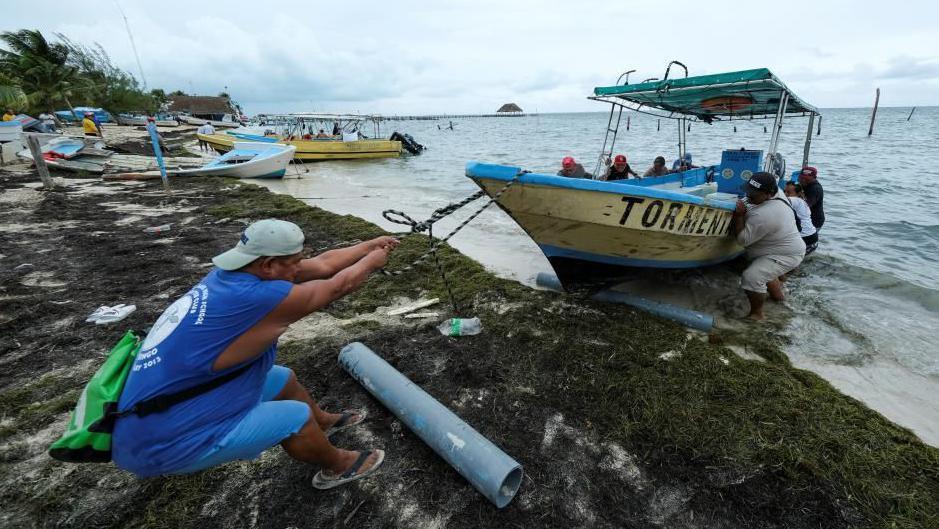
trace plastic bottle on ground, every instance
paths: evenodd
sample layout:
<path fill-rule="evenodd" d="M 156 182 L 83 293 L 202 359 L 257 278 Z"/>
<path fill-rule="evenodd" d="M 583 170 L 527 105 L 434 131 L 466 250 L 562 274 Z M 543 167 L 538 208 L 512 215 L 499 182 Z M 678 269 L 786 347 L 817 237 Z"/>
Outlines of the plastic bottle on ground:
<path fill-rule="evenodd" d="M 437 328 L 444 336 L 460 336 L 475 335 L 481 333 L 481 322 L 476 316 L 472 318 L 453 318 L 443 321 Z"/>
<path fill-rule="evenodd" d="M 164 233 L 170 231 L 171 227 L 171 223 L 153 227 L 148 227 L 143 230 L 145 233 L 156 234 Z"/>

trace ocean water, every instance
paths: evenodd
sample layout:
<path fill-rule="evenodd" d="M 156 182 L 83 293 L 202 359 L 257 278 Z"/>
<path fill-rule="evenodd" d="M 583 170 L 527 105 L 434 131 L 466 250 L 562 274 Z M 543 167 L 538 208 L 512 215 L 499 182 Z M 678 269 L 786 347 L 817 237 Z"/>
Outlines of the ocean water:
<path fill-rule="evenodd" d="M 939 194 L 939 108 L 918 108 L 908 122 L 909 108 L 880 108 L 872 137 L 867 137 L 870 109 L 824 109 L 820 135 L 813 134 L 810 164 L 816 166 L 825 191 L 826 224 L 821 232 L 821 246 L 789 282 L 787 302 L 769 307 L 769 326 L 788 340 L 786 351 L 795 365 L 818 372 L 838 388 L 914 431 L 925 441 L 939 446 Z M 289 169 L 287 179 L 265 185 L 331 211 L 358 215 L 395 232 L 407 228 L 387 222 L 380 213 L 390 208 L 403 210 L 416 219 L 426 219 L 434 209 L 478 191 L 464 175 L 465 162 L 473 160 L 516 165 L 533 171 L 556 172 L 562 156 L 573 156 L 592 172 L 604 138 L 608 112 L 501 118 L 454 119 L 452 131 L 447 120 L 385 122 L 382 136 L 397 130 L 410 133 L 428 148 L 421 156 L 385 160 L 320 162 Z M 738 319 L 747 306 L 735 274 L 721 267 L 687 272 L 650 272 L 619 288 L 715 314 L 720 328 L 749 329 Z M 531 285 L 537 272 L 551 270 L 545 257 L 513 220 L 493 206 L 451 240 L 451 244 L 499 274 Z M 633 113 L 623 118 L 615 152 L 626 154 L 632 167 L 641 174 L 657 155 L 677 158 L 677 122 Z M 719 163 L 723 148 L 767 149 L 771 120 L 708 125 L 695 123 L 687 134 L 687 148 L 698 165 Z M 779 148 L 792 171 L 800 165 L 808 120 L 800 118 L 785 121 Z M 475 203 L 435 226 L 436 234 L 446 233 L 475 208 Z"/>

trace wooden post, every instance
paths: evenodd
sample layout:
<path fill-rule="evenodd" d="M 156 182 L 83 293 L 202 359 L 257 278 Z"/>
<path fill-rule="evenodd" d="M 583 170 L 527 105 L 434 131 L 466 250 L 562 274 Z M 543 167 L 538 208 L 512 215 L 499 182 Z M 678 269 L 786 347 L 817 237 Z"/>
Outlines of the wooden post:
<path fill-rule="evenodd" d="M 629 131 L 630 129 L 630 116 L 627 116 L 627 125 L 626 130 Z"/>
<path fill-rule="evenodd" d="M 821 131 L 821 127 L 823 116 L 821 115 L 818 116 L 817 132 L 816 136 L 820 136 Z"/>
<path fill-rule="evenodd" d="M 28 146 L 31 152 L 34 162 L 36 168 L 45 189 L 50 190 L 54 189 L 54 184 L 50 175 L 37 138 L 33 135 L 29 135 L 26 137 Z"/>
<path fill-rule="evenodd" d="M 876 92 L 874 106 L 872 112 L 871 120 L 869 129 L 868 136 L 872 135 L 874 124 L 879 103 L 880 91 L 877 87 Z"/>
<path fill-rule="evenodd" d="M 660 131 L 661 121 L 661 119 L 658 119 L 657 122 L 657 131 Z"/>
<path fill-rule="evenodd" d="M 908 117 L 907 121 L 909 121 L 916 109 L 916 107 L 914 106 L 911 111 Z"/>

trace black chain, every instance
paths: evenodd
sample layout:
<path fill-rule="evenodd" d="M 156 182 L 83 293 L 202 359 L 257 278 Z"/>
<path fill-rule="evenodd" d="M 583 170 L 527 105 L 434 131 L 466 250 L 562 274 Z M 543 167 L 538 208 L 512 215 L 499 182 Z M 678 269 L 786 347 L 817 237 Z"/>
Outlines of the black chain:
<path fill-rule="evenodd" d="M 383 211 L 382 216 L 387 220 L 394 223 L 411 226 L 411 233 L 428 232 L 429 249 L 410 264 L 401 269 L 390 272 L 382 269 L 381 273 L 387 276 L 397 276 L 405 273 L 415 268 L 433 254 L 436 266 L 447 289 L 455 315 L 459 314 L 458 306 L 443 268 L 440 263 L 437 253 L 438 248 L 446 242 L 480 214 L 490 205 L 495 202 L 528 171 L 522 171 L 517 174 L 498 192 L 487 202 L 445 236 L 440 239 L 433 239 L 433 224 L 468 204 L 485 195 L 485 191 L 480 191 L 458 202 L 436 209 L 427 220 L 420 222 L 416 221 L 404 212 L 391 209 Z"/>

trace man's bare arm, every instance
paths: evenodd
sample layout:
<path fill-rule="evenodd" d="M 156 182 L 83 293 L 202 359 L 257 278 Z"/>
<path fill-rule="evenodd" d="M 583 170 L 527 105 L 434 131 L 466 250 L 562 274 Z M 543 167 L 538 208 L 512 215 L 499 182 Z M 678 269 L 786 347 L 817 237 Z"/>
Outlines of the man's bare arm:
<path fill-rule="evenodd" d="M 294 285 L 286 298 L 272 311 L 259 322 L 229 345 L 213 364 L 213 370 L 220 371 L 255 358 L 267 349 L 294 322 L 326 306 L 330 303 L 358 289 L 367 279 L 372 272 L 381 268 L 387 262 L 388 247 L 381 247 L 371 252 L 352 265 L 347 267 L 326 280 L 314 280 Z"/>
<path fill-rule="evenodd" d="M 374 239 L 346 248 L 331 250 L 312 258 L 302 260 L 300 273 L 297 278 L 298 283 L 319 279 L 325 279 L 331 277 L 346 268 L 352 265 L 371 252 L 378 248 L 391 245 L 392 250 L 398 243 L 397 239 L 386 236 Z"/>

